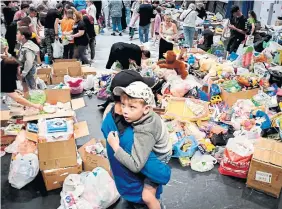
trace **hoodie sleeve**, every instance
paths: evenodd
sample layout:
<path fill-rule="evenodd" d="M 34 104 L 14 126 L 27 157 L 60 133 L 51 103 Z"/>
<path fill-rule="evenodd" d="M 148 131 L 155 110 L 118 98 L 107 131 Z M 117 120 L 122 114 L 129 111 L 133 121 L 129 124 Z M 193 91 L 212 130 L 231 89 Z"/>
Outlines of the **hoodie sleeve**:
<path fill-rule="evenodd" d="M 35 55 L 32 51 L 28 50 L 26 50 L 25 55 L 25 59 L 24 68 L 22 72 L 22 76 L 25 77 L 31 69 L 33 67 L 33 63 L 35 59 Z"/>
<path fill-rule="evenodd" d="M 186 10 L 181 14 L 180 19 L 182 21 L 184 21 L 184 19 L 187 15 L 188 14 L 188 10 Z"/>
<path fill-rule="evenodd" d="M 134 132 L 134 143 L 131 151 L 131 155 L 126 152 L 121 148 L 119 148 L 115 154 L 116 159 L 130 170 L 135 173 L 137 173 L 141 171 L 141 170 L 144 166 L 149 156 L 152 151 L 155 144 L 155 141 L 152 134 L 147 132 Z"/>

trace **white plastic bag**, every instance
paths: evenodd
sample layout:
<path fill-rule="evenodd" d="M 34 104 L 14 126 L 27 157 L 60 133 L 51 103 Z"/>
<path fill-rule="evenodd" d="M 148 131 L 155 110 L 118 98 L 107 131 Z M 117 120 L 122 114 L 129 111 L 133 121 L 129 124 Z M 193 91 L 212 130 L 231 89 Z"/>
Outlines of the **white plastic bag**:
<path fill-rule="evenodd" d="M 9 174 L 8 179 L 11 186 L 15 188 L 20 189 L 32 181 L 37 175 L 39 171 L 39 163 L 37 155 L 33 154 L 34 153 L 30 153 L 25 155 L 17 154 L 14 160 L 11 161 Z"/>
<path fill-rule="evenodd" d="M 67 177 L 64 182 L 63 187 L 61 194 L 61 205 L 58 209 L 105 209 L 112 205 L 118 200 L 120 196 L 116 188 L 115 184 L 113 180 L 107 171 L 102 168 L 98 167 L 91 172 L 84 172 L 80 174 L 72 174 Z"/>
<path fill-rule="evenodd" d="M 201 172 L 205 172 L 213 169 L 215 164 L 217 163 L 217 160 L 213 157 L 210 155 L 203 155 L 198 151 L 197 150 L 191 160 L 191 169 L 195 171 Z"/>
<path fill-rule="evenodd" d="M 56 58 L 61 58 L 63 56 L 63 52 L 64 48 L 63 49 L 63 44 L 61 44 L 59 40 L 55 40 L 55 41 L 56 42 L 52 43 L 53 51 L 53 57 Z"/>
<path fill-rule="evenodd" d="M 15 141 L 11 144 L 5 148 L 5 152 L 10 153 L 17 153 L 18 151 L 18 147 L 21 143 L 25 141 L 26 137 L 25 130 L 21 130 L 17 136 L 16 137 Z"/>
<path fill-rule="evenodd" d="M 36 84 L 38 88 L 39 89 L 43 89 L 41 90 L 47 89 L 47 87 L 44 81 L 38 77 L 36 79 Z"/>
<path fill-rule="evenodd" d="M 116 188 L 115 184 L 113 180 L 107 171 L 100 167 L 96 167 L 93 171 L 88 173 L 83 183 L 85 188 L 82 197 L 86 200 L 91 204 L 92 208 L 98 208 L 105 209 L 112 205 L 113 204 L 118 200 L 120 196 Z"/>
<path fill-rule="evenodd" d="M 83 85 L 84 90 L 89 90 L 93 88 L 94 88 L 95 84 L 95 76 L 93 75 L 87 75 L 87 77 L 85 80 L 84 78 Z"/>
<path fill-rule="evenodd" d="M 228 28 L 230 21 L 229 19 L 225 19 L 223 22 L 224 31 L 223 36 L 225 38 L 229 38 L 231 36 L 231 32 L 229 26 Z"/>
<path fill-rule="evenodd" d="M 241 55 L 243 55 L 244 51 L 244 44 L 240 44 L 237 50 L 236 54 L 240 56 Z"/>
<path fill-rule="evenodd" d="M 246 44 L 244 45 L 249 46 L 253 46 L 254 40 L 254 36 L 252 35 L 248 35 L 246 40 Z"/>

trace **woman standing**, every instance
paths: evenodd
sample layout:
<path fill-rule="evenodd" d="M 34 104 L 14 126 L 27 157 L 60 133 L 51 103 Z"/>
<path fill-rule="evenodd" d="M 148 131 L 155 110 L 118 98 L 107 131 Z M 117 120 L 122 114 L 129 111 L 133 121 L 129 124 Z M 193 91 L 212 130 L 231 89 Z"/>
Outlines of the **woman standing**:
<path fill-rule="evenodd" d="M 249 11 L 248 16 L 248 35 L 254 35 L 255 31 L 255 25 L 257 22 L 257 17 L 254 11 Z"/>
<path fill-rule="evenodd" d="M 164 18 L 165 21 L 161 23 L 159 33 L 160 37 L 159 52 L 159 59 L 163 59 L 165 57 L 162 55 L 168 51 L 173 49 L 173 43 L 169 41 L 174 41 L 177 39 L 177 35 L 178 31 L 177 32 L 177 27 L 173 22 L 172 24 L 172 20 L 171 16 L 167 15 Z"/>
<path fill-rule="evenodd" d="M 117 0 L 113 1 L 110 1 L 109 4 L 110 15 L 112 19 L 112 21 L 113 33 L 111 35 L 115 36 L 115 31 L 118 30 L 119 34 L 119 36 L 122 36 L 122 27 L 121 23 L 122 11 L 123 6 L 122 4 L 122 0 Z"/>
<path fill-rule="evenodd" d="M 195 4 L 191 3 L 188 8 L 188 9 L 183 12 L 180 17 L 180 20 L 183 21 L 184 21 L 183 27 L 185 40 L 186 44 L 188 44 L 190 48 L 191 47 L 193 46 L 194 35 L 195 33 L 196 21 L 198 13 L 194 10 L 196 10 L 196 8 Z"/>
<path fill-rule="evenodd" d="M 68 42 L 70 42 L 66 45 L 64 45 L 64 49 L 63 58 L 66 59 L 71 59 L 73 58 L 74 50 L 74 40 L 69 40 L 68 37 L 72 34 L 73 30 L 73 25 L 74 27 L 75 22 L 73 19 L 73 11 L 72 9 L 68 9 L 66 13 L 66 17 L 62 20 L 61 25 L 62 32 L 63 38 L 68 39 Z"/>
<path fill-rule="evenodd" d="M 70 36 L 73 38 L 74 38 L 75 49 L 74 50 L 74 57 L 82 61 L 83 64 L 90 64 L 90 63 L 86 56 L 85 57 L 87 47 L 89 42 L 89 39 L 86 32 L 86 29 L 81 12 L 74 11 L 75 17 L 75 23 L 73 29 L 73 35 Z"/>
<path fill-rule="evenodd" d="M 135 1 L 134 1 L 131 8 L 132 14 L 130 22 L 129 27 L 130 40 L 132 40 L 134 35 L 134 32 L 135 24 L 139 17 L 140 16 L 139 13 L 138 13 L 141 1 L 142 0 L 137 0 Z"/>

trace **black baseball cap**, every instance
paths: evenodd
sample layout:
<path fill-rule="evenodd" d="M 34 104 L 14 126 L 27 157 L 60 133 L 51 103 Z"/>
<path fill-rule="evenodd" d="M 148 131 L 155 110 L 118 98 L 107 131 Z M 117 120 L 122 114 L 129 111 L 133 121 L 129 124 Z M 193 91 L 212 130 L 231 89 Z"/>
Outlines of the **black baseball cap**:
<path fill-rule="evenodd" d="M 122 70 L 122 71 L 116 74 L 111 83 L 110 90 L 112 92 L 114 88 L 118 86 L 122 87 L 126 87 L 130 84 L 136 81 L 140 81 L 145 83 L 146 84 L 151 88 L 153 87 L 155 83 L 155 78 L 143 77 L 137 72 L 132 70 Z"/>

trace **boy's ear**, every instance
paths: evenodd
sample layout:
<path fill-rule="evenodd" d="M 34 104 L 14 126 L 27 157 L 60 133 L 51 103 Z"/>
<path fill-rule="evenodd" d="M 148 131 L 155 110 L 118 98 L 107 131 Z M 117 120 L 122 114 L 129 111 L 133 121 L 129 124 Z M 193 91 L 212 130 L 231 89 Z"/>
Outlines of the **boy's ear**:
<path fill-rule="evenodd" d="M 148 114 L 151 109 L 151 106 L 147 105 L 145 105 L 144 110 L 145 108 L 144 113 L 144 115 Z"/>

